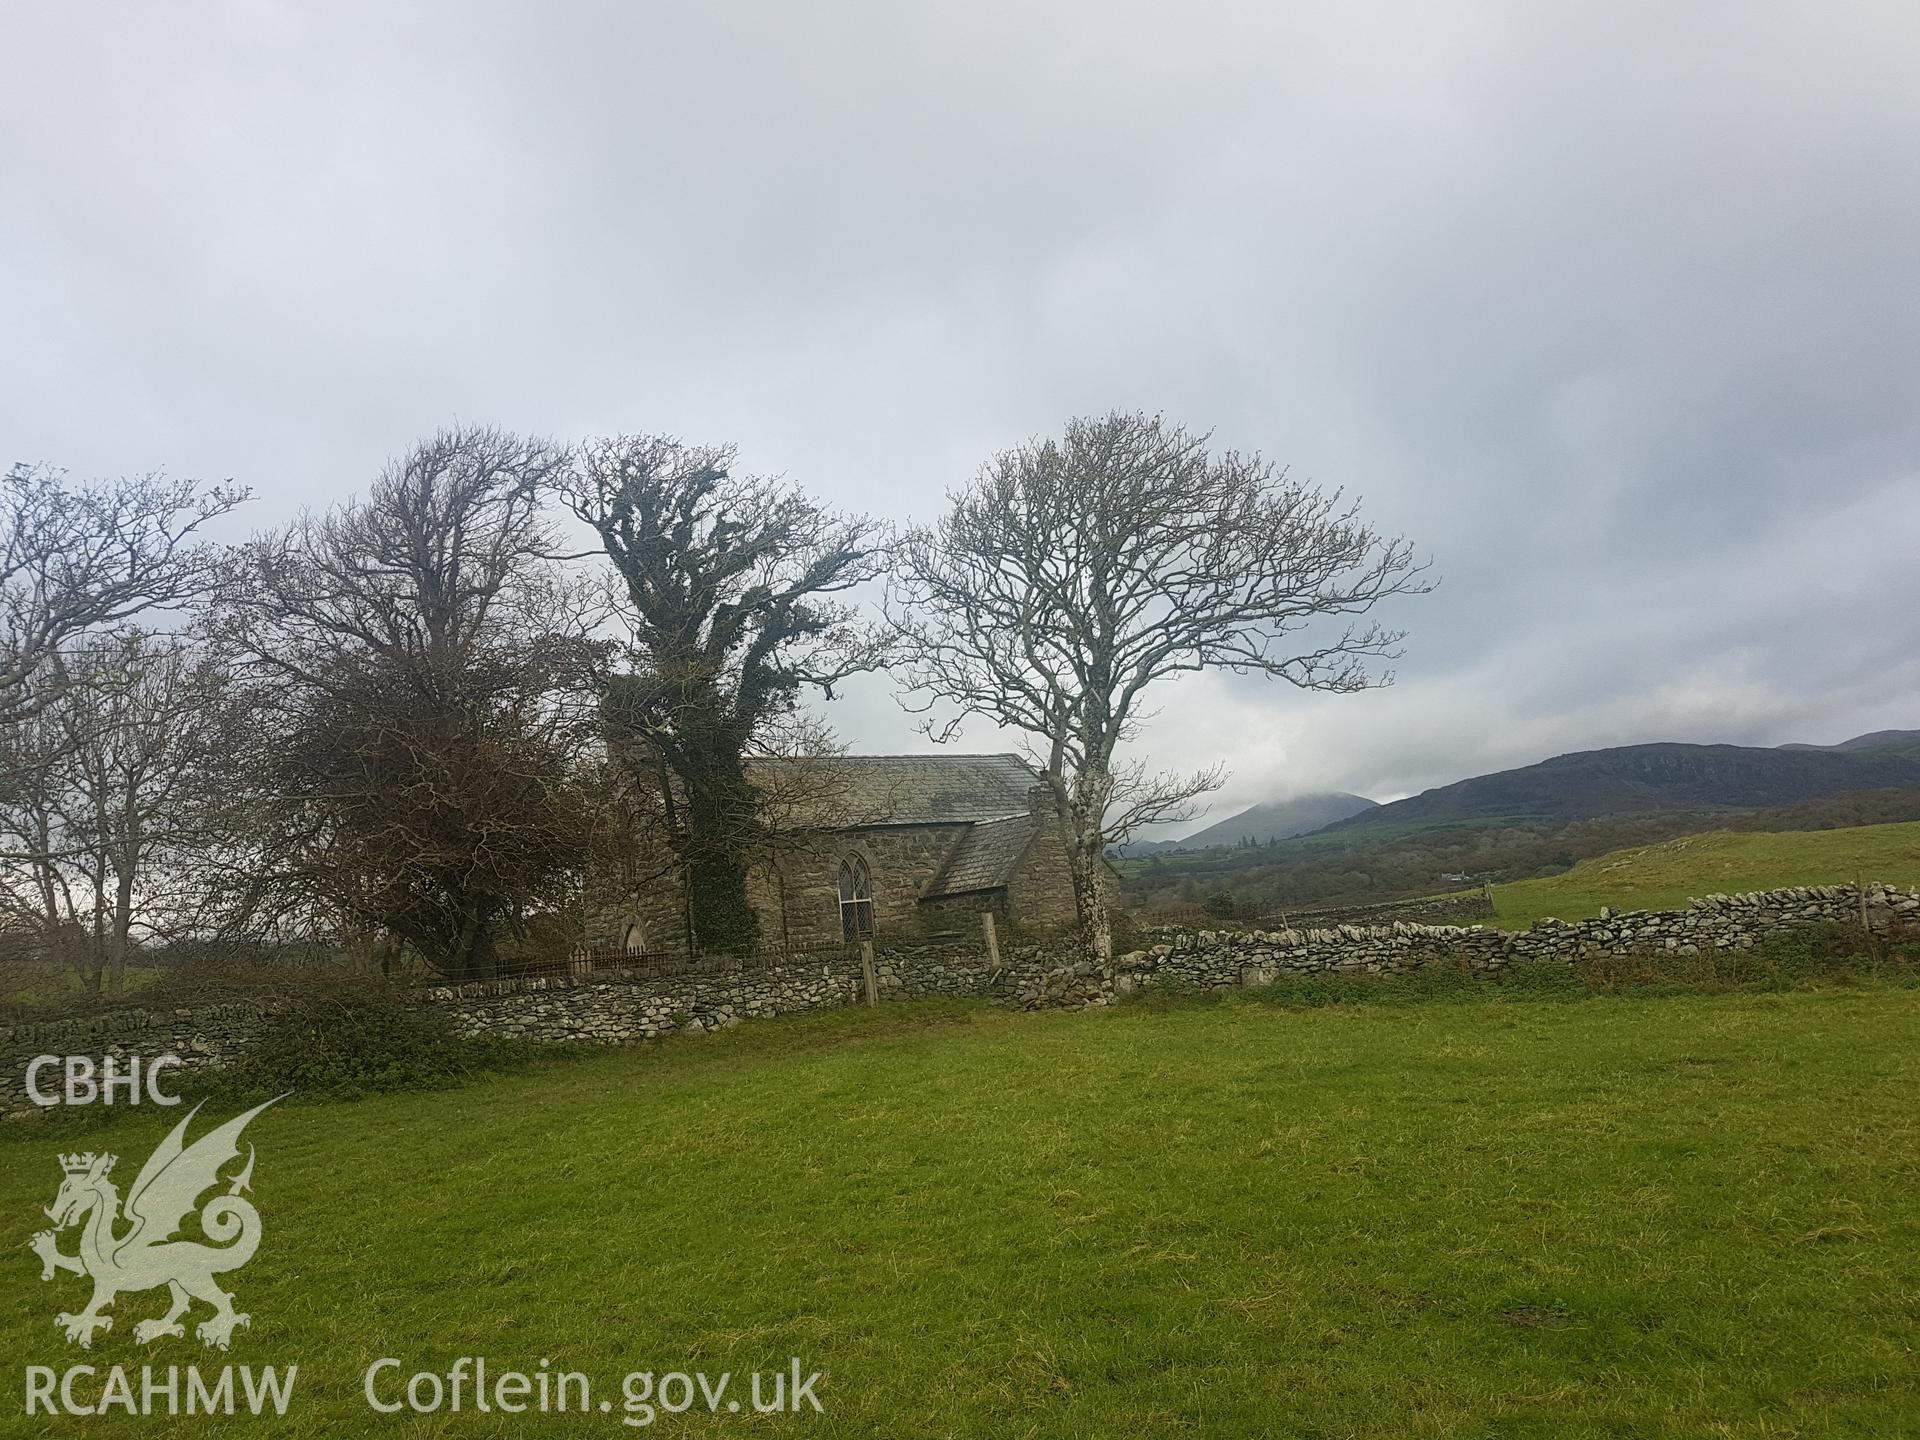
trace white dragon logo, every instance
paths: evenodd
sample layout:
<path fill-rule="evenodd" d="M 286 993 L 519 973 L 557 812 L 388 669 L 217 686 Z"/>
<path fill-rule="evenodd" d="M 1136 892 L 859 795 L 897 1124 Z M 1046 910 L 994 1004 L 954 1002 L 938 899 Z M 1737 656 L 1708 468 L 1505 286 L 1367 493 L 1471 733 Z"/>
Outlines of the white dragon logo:
<path fill-rule="evenodd" d="M 227 1191 L 210 1198 L 199 1210 L 200 1227 L 212 1244 L 173 1238 L 192 1213 L 201 1194 L 220 1182 L 219 1170 L 239 1154 L 238 1139 L 246 1124 L 284 1095 L 251 1109 L 186 1145 L 184 1133 L 201 1106 L 196 1105 L 153 1152 L 130 1187 L 122 1217 L 119 1189 L 109 1178 L 117 1156 L 104 1153 L 63 1154 L 58 1158 L 65 1176 L 53 1203 L 45 1212 L 55 1228 L 35 1234 L 28 1246 L 41 1257 L 43 1282 L 64 1270 L 93 1278 L 92 1300 L 80 1314 L 60 1313 L 55 1322 L 69 1341 L 90 1349 L 95 1332 L 112 1329 L 113 1317 L 102 1312 L 121 1294 L 168 1285 L 173 1303 L 164 1317 L 139 1321 L 132 1332 L 142 1344 L 164 1336 L 184 1337 L 181 1317 L 196 1298 L 214 1306 L 215 1313 L 195 1327 L 203 1344 L 227 1350 L 234 1327 L 250 1325 L 250 1316 L 234 1311 L 232 1295 L 222 1290 L 214 1277 L 242 1267 L 255 1253 L 262 1233 L 259 1213 L 242 1192 L 249 1189 L 255 1156 L 249 1144 L 246 1165 L 231 1178 Z M 84 1220 L 77 1255 L 58 1251 L 56 1232 Z M 121 1220 L 132 1221 L 130 1230 L 115 1233 Z"/>

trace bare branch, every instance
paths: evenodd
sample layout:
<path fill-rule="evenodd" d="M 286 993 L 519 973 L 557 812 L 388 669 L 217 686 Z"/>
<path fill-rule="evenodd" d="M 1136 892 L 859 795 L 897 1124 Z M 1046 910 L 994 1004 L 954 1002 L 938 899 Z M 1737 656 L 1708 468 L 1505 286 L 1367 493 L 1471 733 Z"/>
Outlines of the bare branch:
<path fill-rule="evenodd" d="M 946 741 L 971 717 L 1025 732 L 1044 758 L 1060 816 L 1072 827 L 1081 917 L 1096 951 L 1106 953 L 1104 848 L 1141 825 L 1183 816 L 1188 802 L 1222 783 L 1217 768 L 1189 776 L 1144 776 L 1117 759 L 1145 718 L 1142 700 L 1153 684 L 1182 673 L 1215 669 L 1266 675 L 1308 689 L 1348 692 L 1392 681 L 1369 663 L 1396 655 L 1401 632 L 1352 619 L 1328 634 L 1327 621 L 1363 616 L 1383 601 L 1432 588 L 1406 539 L 1384 537 L 1359 519 L 1357 504 L 1299 482 L 1255 455 L 1210 452 L 1206 440 L 1153 416 L 1119 413 L 1070 423 L 1062 440 L 1034 440 L 991 461 L 936 525 L 911 528 L 902 539 L 884 608 L 928 734 Z"/>
<path fill-rule="evenodd" d="M 462 977 L 490 972 L 497 935 L 519 928 L 530 906 L 559 905 L 575 893 L 595 820 L 581 762 L 592 754 L 596 712 L 589 680 L 603 659 L 591 639 L 593 597 L 554 579 L 540 496 L 568 461 L 557 447 L 488 428 L 442 431 L 387 467 L 365 499 L 250 542 L 227 578 L 215 632 L 241 659 L 256 713 L 250 767 L 258 786 L 259 883 L 246 900 L 266 912 L 335 913 L 398 937 L 440 972 Z"/>
<path fill-rule="evenodd" d="M 245 502 L 245 489 L 148 475 L 110 482 L 72 484 L 61 471 L 17 464 L 0 477 L 0 726 L 21 720 L 49 704 L 60 687 L 55 658 L 87 637 L 147 612 L 180 607 L 204 593 L 213 582 L 216 552 L 198 538 L 207 523 Z"/>

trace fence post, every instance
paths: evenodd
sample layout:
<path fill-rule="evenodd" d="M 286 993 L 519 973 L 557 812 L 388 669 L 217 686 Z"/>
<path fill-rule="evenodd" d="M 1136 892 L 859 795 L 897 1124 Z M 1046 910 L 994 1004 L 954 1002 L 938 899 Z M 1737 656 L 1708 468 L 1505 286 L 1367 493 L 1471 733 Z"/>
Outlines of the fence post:
<path fill-rule="evenodd" d="M 874 962 L 874 950 L 873 943 L 869 938 L 861 942 L 862 970 L 866 1005 L 877 1006 L 877 986 Z"/>
<path fill-rule="evenodd" d="M 996 979 L 1001 969 L 1001 958 L 997 940 L 995 916 L 991 910 L 984 910 L 981 914 L 985 943 L 989 960 L 989 983 Z"/>

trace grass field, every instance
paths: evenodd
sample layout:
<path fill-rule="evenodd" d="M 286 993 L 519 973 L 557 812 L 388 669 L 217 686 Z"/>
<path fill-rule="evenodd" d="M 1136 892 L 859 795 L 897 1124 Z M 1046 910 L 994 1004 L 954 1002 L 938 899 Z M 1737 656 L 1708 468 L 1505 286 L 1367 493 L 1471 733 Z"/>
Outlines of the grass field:
<path fill-rule="evenodd" d="M 1907 886 L 1920 884 L 1920 821 L 1819 831 L 1776 833 L 1709 832 L 1645 847 L 1617 851 L 1583 861 L 1561 875 L 1494 886 L 1495 924 L 1505 928 L 1524 928 L 1539 918 L 1581 919 L 1596 915 L 1601 907 L 1651 910 L 1684 908 L 1687 898 L 1716 892 L 1733 893 L 1809 884 L 1836 884 L 1880 880 Z"/>
<path fill-rule="evenodd" d="M 1920 1414 L 1920 990 L 1872 987 L 1770 994 L 1287 1007 L 1239 997 L 1038 1016 L 940 1003 L 824 1013 L 574 1061 L 445 1092 L 276 1108 L 254 1123 L 264 1248 L 230 1283 L 254 1319 L 227 1359 L 301 1366 L 282 1436 L 620 1434 L 618 1377 L 631 1370 L 820 1370 L 821 1417 L 661 1416 L 670 1433 L 863 1436 L 1753 1437 L 1913 1434 Z M 116 1149 L 130 1174 L 174 1117 L 145 1110 L 83 1132 L 15 1127 L 0 1140 L 0 1211 L 14 1228 L 0 1337 L 17 1365 L 219 1363 L 189 1341 L 134 1345 L 131 1323 L 160 1309 L 153 1294 L 122 1298 L 119 1326 L 87 1354 L 68 1348 L 51 1319 L 84 1299 L 77 1276 L 42 1285 L 26 1242 L 59 1180 L 55 1149 Z M 374 1416 L 360 1396 L 363 1369 L 378 1356 L 442 1374 L 462 1354 L 533 1372 L 543 1358 L 590 1375 L 611 1416 Z M 23 1421 L 14 1392 L 0 1434 L 81 1434 L 103 1420 Z M 115 1434 L 204 1434 L 204 1420 L 114 1421 Z"/>
<path fill-rule="evenodd" d="M 28 1006 L 43 1007 L 55 1002 L 75 999 L 86 993 L 79 977 L 69 970 L 51 970 L 14 964 L 0 965 L 0 1006 Z M 129 966 L 123 976 L 118 998 L 130 999 L 154 984 L 166 975 L 166 971 L 156 966 Z"/>

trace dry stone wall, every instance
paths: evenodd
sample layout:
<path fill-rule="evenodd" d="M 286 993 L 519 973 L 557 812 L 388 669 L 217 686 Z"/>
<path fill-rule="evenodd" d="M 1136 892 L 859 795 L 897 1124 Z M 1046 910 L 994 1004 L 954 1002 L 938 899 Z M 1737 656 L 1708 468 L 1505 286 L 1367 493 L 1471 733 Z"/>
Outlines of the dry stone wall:
<path fill-rule="evenodd" d="M 1519 961 L 1574 962 L 1587 956 L 1667 952 L 1691 955 L 1706 949 L 1747 949 L 1772 932 L 1827 923 L 1862 923 L 1881 934 L 1920 928 L 1920 892 L 1878 884 L 1868 886 L 1865 903 L 1854 886 L 1818 886 L 1694 899 L 1683 912 L 1617 912 L 1604 908 L 1598 918 L 1576 922 L 1545 920 L 1522 932 L 1401 922 L 1369 927 L 1346 925 L 1311 929 L 1177 932 L 1115 961 L 1114 986 L 1121 993 L 1158 985 L 1213 989 L 1269 983 L 1281 973 L 1383 973 L 1409 970 L 1432 962 L 1465 963 L 1474 970 L 1496 970 Z"/>
<path fill-rule="evenodd" d="M 427 988 L 423 1001 L 447 1014 L 461 1032 L 552 1042 L 619 1043 L 677 1033 L 700 1033 L 729 1027 L 745 1020 L 855 1003 L 864 999 L 864 974 L 857 950 L 840 955 L 706 975 L 650 976 L 611 970 L 580 977 L 484 982 Z M 971 946 L 931 943 L 878 949 L 875 958 L 876 993 L 883 999 L 1012 993 L 1017 972 L 1041 973 L 1051 964 L 1036 950 L 1022 950 L 998 973 Z"/>
<path fill-rule="evenodd" d="M 98 1064 L 110 1056 L 122 1060 L 172 1054 L 180 1058 L 183 1070 L 221 1064 L 235 1055 L 259 1033 L 268 1010 L 261 1004 L 242 1000 L 181 1009 L 130 1009 L 0 1026 L 0 1117 L 35 1110 L 24 1089 L 27 1067 L 39 1055 L 86 1055 Z M 42 1090 L 59 1085 L 58 1073 L 50 1069 L 39 1078 Z"/>
<path fill-rule="evenodd" d="M 1339 924 L 1388 925 L 1397 920 L 1427 923 L 1469 922 L 1494 916 L 1494 904 L 1484 890 L 1453 895 L 1393 900 L 1354 906 L 1312 907 L 1278 917 L 1288 928 L 1325 928 Z"/>
<path fill-rule="evenodd" d="M 1098 1005 L 1144 989 L 1220 990 L 1271 983 L 1283 973 L 1388 973 L 1440 962 L 1491 972 L 1520 961 L 1574 961 L 1590 955 L 1748 948 L 1773 931 L 1824 923 L 1860 923 L 1881 932 L 1920 927 L 1920 893 L 1877 884 L 1868 888 L 1865 908 L 1855 887 L 1807 887 L 1694 900 L 1685 911 L 1612 913 L 1582 922 L 1542 921 L 1526 932 L 1409 923 L 1280 930 L 1176 930 L 1153 934 L 1150 943 L 1102 967 L 1034 946 L 1009 946 L 997 972 L 972 943 L 932 943 L 881 949 L 876 956 L 876 985 L 881 998 L 935 995 L 989 995 L 1026 1008 Z M 464 1030 L 536 1039 L 612 1042 L 721 1028 L 746 1019 L 857 1002 L 863 995 L 859 960 L 853 956 L 707 977 L 628 979 L 616 974 L 569 981 L 503 982 L 428 991 L 430 1003 L 446 1005 Z"/>
<path fill-rule="evenodd" d="M 1920 892 L 1875 883 L 1862 894 L 1853 886 L 1806 887 L 1693 900 L 1684 911 L 1611 913 L 1581 922 L 1543 921 L 1523 932 L 1412 923 L 1277 930 L 1175 930 L 1151 934 L 1149 942 L 1104 968 L 1041 946 L 1010 945 L 996 970 L 971 935 L 879 949 L 875 966 L 877 991 L 882 999 L 937 995 L 989 996 L 1026 1009 L 1103 1005 L 1127 994 L 1148 989 L 1219 990 L 1269 984 L 1285 973 L 1387 973 L 1442 962 L 1492 972 L 1521 961 L 1573 962 L 1592 955 L 1750 948 L 1771 932 L 1825 923 L 1862 924 L 1881 934 L 1920 933 Z M 865 987 L 858 953 L 849 951 L 762 967 L 664 977 L 601 970 L 582 977 L 489 982 L 424 988 L 418 1003 L 443 1014 L 461 1031 L 547 1042 L 615 1044 L 677 1033 L 704 1033 L 754 1019 L 860 1002 Z M 29 1111 L 23 1084 L 26 1064 L 39 1054 L 138 1055 L 179 1054 L 188 1066 L 220 1063 L 243 1050 L 262 1027 L 264 1005 L 227 1003 L 190 1010 L 132 1010 L 0 1027 L 0 1115 Z"/>

